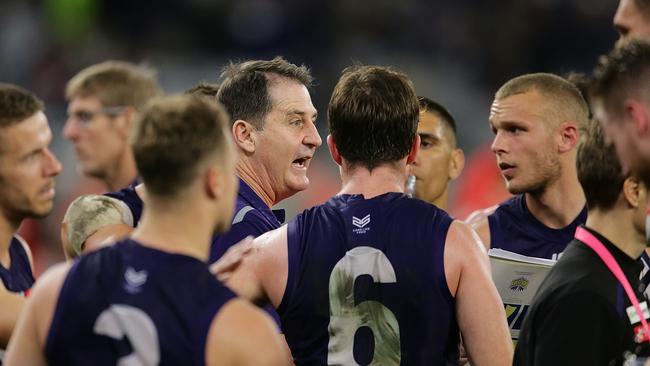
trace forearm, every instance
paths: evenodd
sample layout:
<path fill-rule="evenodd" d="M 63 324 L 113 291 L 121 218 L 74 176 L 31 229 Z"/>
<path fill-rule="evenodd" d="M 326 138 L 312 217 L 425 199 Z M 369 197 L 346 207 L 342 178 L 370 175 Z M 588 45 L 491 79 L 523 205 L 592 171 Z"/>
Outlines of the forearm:
<path fill-rule="evenodd" d="M 25 300 L 22 296 L 8 291 L 3 288 L 0 291 L 0 348 L 6 348 L 7 345 L 17 322 L 18 317 L 22 308 L 23 308 Z"/>

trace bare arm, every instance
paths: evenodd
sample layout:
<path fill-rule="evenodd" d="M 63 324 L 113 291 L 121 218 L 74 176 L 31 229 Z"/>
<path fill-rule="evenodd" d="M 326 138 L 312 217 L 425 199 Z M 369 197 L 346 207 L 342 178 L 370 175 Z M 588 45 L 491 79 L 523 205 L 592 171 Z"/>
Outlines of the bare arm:
<path fill-rule="evenodd" d="M 450 291 L 455 294 L 457 319 L 462 334 L 465 347 L 472 365 L 478 366 L 489 365 L 512 365 L 513 350 L 503 305 L 491 278 L 488 258 L 475 232 L 465 224 L 455 220 L 450 227 L 446 242 L 444 258 L 445 262 L 445 270 Z"/>
<path fill-rule="evenodd" d="M 9 344 L 4 362 L 6 366 L 32 365 L 38 366 L 47 364 L 44 353 L 46 339 L 52 319 L 57 298 L 69 267 L 66 263 L 56 266 L 44 274 L 37 282 L 19 317 L 15 332 Z"/>
<path fill-rule="evenodd" d="M 9 341 L 16 325 L 20 312 L 24 306 L 25 300 L 23 296 L 7 290 L 0 280 L 0 309 L 3 309 L 0 312 L 0 348 L 5 348 Z M 18 235 L 14 235 L 23 247 L 27 255 L 32 273 L 34 273 L 34 267 L 32 254 L 30 248 L 23 238 Z"/>
<path fill-rule="evenodd" d="M 111 224 L 99 229 L 87 238 L 82 249 L 82 254 L 86 254 L 90 252 L 109 245 L 128 236 L 133 232 L 134 228 L 125 224 Z"/>
<path fill-rule="evenodd" d="M 213 321 L 210 329 L 206 345 L 206 364 L 210 366 L 251 365 L 270 366 L 291 365 L 290 356 L 287 352 L 280 334 L 278 334 L 272 321 L 265 313 L 243 300 L 235 299 L 224 305 Z"/>
<path fill-rule="evenodd" d="M 5 348 L 9 341 L 16 325 L 21 309 L 24 307 L 25 299 L 21 296 L 6 289 L 0 280 L 0 309 L 2 309 L 0 312 L 0 348 Z"/>
<path fill-rule="evenodd" d="M 494 212 L 498 205 L 485 209 L 476 211 L 469 215 L 465 221 L 470 227 L 476 231 L 485 248 L 489 250 L 491 246 L 491 239 L 488 216 Z"/>
<path fill-rule="evenodd" d="M 251 245 L 250 253 L 243 258 L 240 265 L 229 275 L 225 281 L 226 285 L 239 295 L 249 300 L 263 303 L 269 301 L 275 307 L 279 306 L 283 296 L 288 274 L 287 241 L 287 225 L 264 234 L 253 241 Z"/>

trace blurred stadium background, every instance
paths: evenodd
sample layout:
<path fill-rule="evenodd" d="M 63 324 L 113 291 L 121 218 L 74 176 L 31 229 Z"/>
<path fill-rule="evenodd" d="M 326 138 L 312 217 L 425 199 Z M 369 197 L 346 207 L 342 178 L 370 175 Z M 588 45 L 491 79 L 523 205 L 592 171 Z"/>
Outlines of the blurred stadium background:
<path fill-rule="evenodd" d="M 494 159 L 487 149 L 491 135 L 487 120 L 493 93 L 506 80 L 522 73 L 543 71 L 565 74 L 571 71 L 590 72 L 597 58 L 612 46 L 617 36 L 611 24 L 618 1 L 567 0 L 441 1 L 402 0 L 237 0 L 136 1 L 124 0 L 1 0 L 0 8 L 0 81 L 19 84 L 33 91 L 43 99 L 55 137 L 53 148 L 65 167 L 58 181 L 55 211 L 45 220 L 24 222 L 22 230 L 34 249 L 38 272 L 62 258 L 59 235 L 59 225 L 68 202 L 81 193 L 102 191 L 100 184 L 81 177 L 76 170 L 72 145 L 61 136 L 67 112 L 63 92 L 66 81 L 83 67 L 109 59 L 118 59 L 147 64 L 156 68 L 162 86 L 167 93 L 181 92 L 201 81 L 217 82 L 221 66 L 231 60 L 282 56 L 295 63 L 308 65 L 317 80 L 311 96 L 320 113 L 319 126 L 322 137 L 326 136 L 326 108 L 330 93 L 342 69 L 356 61 L 366 64 L 393 65 L 410 75 L 419 94 L 433 98 L 448 107 L 459 123 L 459 144 L 470 158 L 466 170 L 452 192 L 452 212 L 462 219 L 473 208 L 492 204 L 501 197 L 502 182 L 485 177 L 494 173 Z M 323 147 L 311 167 L 312 187 L 281 204 L 288 209 L 287 218 L 335 193 L 339 185 L 338 170 Z"/>

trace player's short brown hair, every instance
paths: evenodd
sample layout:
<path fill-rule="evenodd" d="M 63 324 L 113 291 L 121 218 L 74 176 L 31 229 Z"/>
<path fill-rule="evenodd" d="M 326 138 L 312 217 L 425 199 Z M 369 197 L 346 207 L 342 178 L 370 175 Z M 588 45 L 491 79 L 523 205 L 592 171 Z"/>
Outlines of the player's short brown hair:
<path fill-rule="evenodd" d="M 196 177 L 204 163 L 210 159 L 219 159 L 230 153 L 227 147 L 230 142 L 229 135 L 227 131 L 228 117 L 223 107 L 217 103 L 211 103 L 203 98 L 190 95 L 184 95 L 154 99 L 142 112 L 136 123 L 131 142 L 138 171 L 149 193 L 162 197 L 172 197 L 190 184 Z"/>

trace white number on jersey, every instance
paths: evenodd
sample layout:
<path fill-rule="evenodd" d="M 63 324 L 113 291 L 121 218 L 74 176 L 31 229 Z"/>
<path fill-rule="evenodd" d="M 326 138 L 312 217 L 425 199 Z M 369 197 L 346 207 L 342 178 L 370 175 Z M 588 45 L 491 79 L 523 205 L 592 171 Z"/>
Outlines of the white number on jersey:
<path fill-rule="evenodd" d="M 132 353 L 119 359 L 116 366 L 154 366 L 159 364 L 160 360 L 160 352 L 157 332 L 154 324 L 150 317 L 143 311 L 135 307 L 125 305 L 113 304 L 99 315 L 96 321 L 93 329 L 96 334 L 107 336 L 117 340 L 122 340 L 125 336 L 129 340 L 133 348 Z"/>
<path fill-rule="evenodd" d="M 370 365 L 399 365 L 401 357 L 399 325 L 393 312 L 377 301 L 364 301 L 355 306 L 354 291 L 354 285 L 357 278 L 362 275 L 370 275 L 375 283 L 396 283 L 397 280 L 393 266 L 383 252 L 375 248 L 364 246 L 360 246 L 348 251 L 344 257 L 336 264 L 330 275 L 329 286 L 330 320 L 328 328 L 329 335 L 328 352 L 328 365 L 357 365 L 353 352 L 355 334 L 360 327 L 369 327 L 374 337 L 374 353 Z"/>

